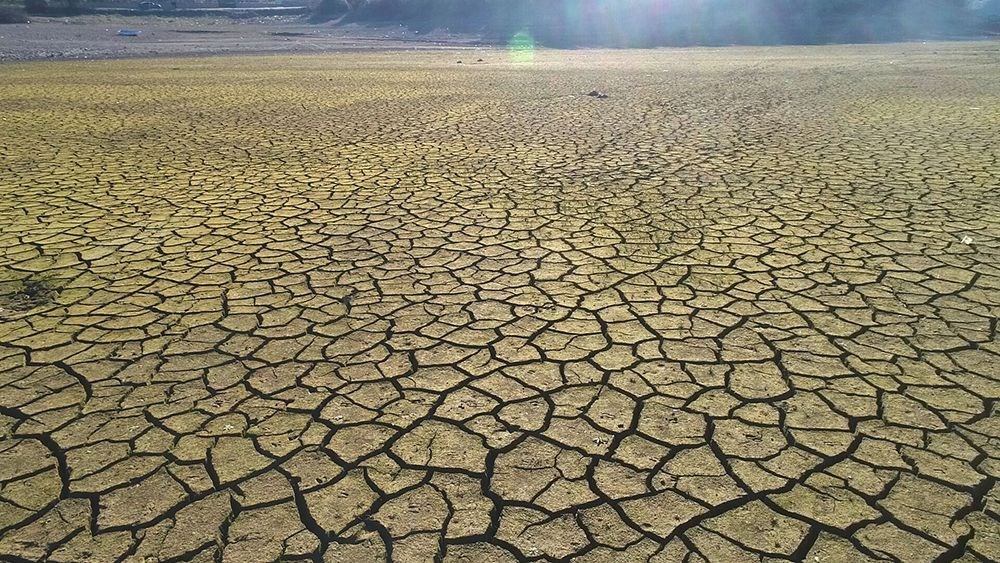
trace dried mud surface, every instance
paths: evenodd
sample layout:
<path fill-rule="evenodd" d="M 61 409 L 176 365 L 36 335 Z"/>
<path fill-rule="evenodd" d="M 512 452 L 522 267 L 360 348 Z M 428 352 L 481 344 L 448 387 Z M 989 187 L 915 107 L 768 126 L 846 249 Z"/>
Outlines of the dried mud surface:
<path fill-rule="evenodd" d="M 1000 393 L 1000 205 L 995 195 L 1000 171 L 998 43 L 854 47 L 534 53 L 401 53 L 13 64 L 0 67 L 0 532 L 0 559 L 15 561 L 627 561 L 971 561 L 1000 559 L 1000 425 L 996 401 Z"/>

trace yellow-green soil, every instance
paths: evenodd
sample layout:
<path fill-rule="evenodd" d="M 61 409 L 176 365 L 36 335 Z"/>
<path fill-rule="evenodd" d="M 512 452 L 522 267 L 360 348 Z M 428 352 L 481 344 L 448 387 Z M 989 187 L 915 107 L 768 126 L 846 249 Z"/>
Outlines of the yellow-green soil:
<path fill-rule="evenodd" d="M 1000 395 L 1000 198 L 1000 47 L 996 42 L 840 47 L 631 51 L 380 53 L 0 65 L 0 559 L 20 561 L 265 561 L 300 558 L 322 561 L 738 561 L 995 560 L 1000 558 L 1000 425 L 995 402 Z"/>

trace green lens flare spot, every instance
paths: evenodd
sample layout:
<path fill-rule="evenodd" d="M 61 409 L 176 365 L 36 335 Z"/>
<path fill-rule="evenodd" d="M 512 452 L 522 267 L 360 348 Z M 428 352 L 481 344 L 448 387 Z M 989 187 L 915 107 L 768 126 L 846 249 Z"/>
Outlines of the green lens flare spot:
<path fill-rule="evenodd" d="M 512 62 L 519 63 L 529 63 L 534 60 L 535 44 L 534 38 L 526 31 L 521 31 L 512 36 L 507 45 L 510 58 Z"/>

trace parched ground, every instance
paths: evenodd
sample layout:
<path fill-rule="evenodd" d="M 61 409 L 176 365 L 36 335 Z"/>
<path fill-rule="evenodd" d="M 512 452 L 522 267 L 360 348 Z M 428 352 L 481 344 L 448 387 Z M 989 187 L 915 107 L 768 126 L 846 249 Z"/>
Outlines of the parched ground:
<path fill-rule="evenodd" d="M 142 60 L 0 66 L 0 559 L 16 561 L 432 561 L 907 561 L 1000 559 L 1000 337 L 1000 142 L 1000 43 L 592 52 L 478 52 Z"/>

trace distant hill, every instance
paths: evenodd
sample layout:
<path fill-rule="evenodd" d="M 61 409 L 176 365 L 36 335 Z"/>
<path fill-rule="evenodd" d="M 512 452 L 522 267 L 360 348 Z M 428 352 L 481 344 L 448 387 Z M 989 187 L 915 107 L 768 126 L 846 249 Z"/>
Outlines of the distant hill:
<path fill-rule="evenodd" d="M 664 45 L 723 44 L 784 44 L 892 41 L 962 35 L 975 32 L 978 13 L 1000 3 L 993 0 L 466 0 L 321 0 L 317 13 L 328 18 L 343 17 L 344 21 L 397 22 L 420 28 L 446 27 L 454 30 L 479 32 L 497 40 L 521 32 L 529 32 L 539 43 L 563 47 L 586 46 L 638 47 Z"/>

